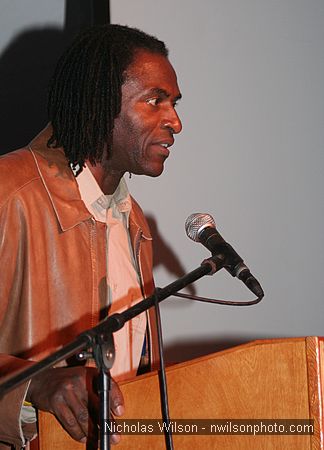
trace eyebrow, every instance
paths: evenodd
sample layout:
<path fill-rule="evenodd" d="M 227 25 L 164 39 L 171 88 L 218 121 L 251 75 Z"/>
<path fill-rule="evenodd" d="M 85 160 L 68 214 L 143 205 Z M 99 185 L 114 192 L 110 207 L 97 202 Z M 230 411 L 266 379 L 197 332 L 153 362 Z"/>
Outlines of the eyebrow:
<path fill-rule="evenodd" d="M 168 98 L 172 95 L 165 90 L 161 88 L 153 88 L 148 91 L 148 95 L 157 95 L 163 98 Z M 180 100 L 182 98 L 182 94 L 180 92 L 180 94 L 176 96 L 173 100 L 176 101 Z"/>

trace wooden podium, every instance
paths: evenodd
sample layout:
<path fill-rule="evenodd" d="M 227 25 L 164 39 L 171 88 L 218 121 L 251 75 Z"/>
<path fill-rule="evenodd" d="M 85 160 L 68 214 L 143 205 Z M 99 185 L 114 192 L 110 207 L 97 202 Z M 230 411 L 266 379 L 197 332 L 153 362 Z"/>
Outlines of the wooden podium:
<path fill-rule="evenodd" d="M 175 450 L 199 448 L 207 449 L 234 450 L 269 449 L 290 450 L 324 449 L 323 438 L 323 419 L 324 339 L 316 337 L 262 340 L 243 345 L 167 368 L 167 377 L 171 420 L 180 419 L 222 419 L 230 424 L 231 419 L 273 419 L 314 419 L 314 434 L 268 434 L 264 435 L 220 434 L 183 434 L 173 435 Z M 123 419 L 157 419 L 161 417 L 157 373 L 152 373 L 137 378 L 122 385 L 126 408 L 126 413 Z M 52 415 L 42 412 L 39 416 L 39 450 L 85 450 L 86 446 L 71 439 Z M 122 450 L 165 449 L 164 436 L 148 434 L 136 435 L 123 435 L 120 445 L 114 448 Z"/>

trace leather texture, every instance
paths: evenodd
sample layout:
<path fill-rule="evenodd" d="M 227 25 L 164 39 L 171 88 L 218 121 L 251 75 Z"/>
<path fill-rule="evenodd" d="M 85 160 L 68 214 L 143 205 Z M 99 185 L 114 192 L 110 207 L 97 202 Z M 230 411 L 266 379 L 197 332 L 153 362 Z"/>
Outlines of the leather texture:
<path fill-rule="evenodd" d="M 106 237 L 105 224 L 94 221 L 81 199 L 77 185 L 62 149 L 51 149 L 46 146 L 51 133 L 51 127 L 47 126 L 31 143 L 29 148 L 19 149 L 0 158 L 0 179 L 5 181 L 0 182 L 0 259 L 1 263 L 0 306 L 0 367 L 3 375 L 13 365 L 17 368 L 30 364 L 27 360 L 37 361 L 71 341 L 81 332 L 96 325 L 105 314 L 106 276 Z M 148 296 L 153 292 L 154 286 L 152 274 L 152 238 L 145 218 L 139 205 L 132 198 L 132 209 L 129 222 L 131 239 L 141 276 L 143 295 Z M 23 386 L 8 394 L 0 403 L 0 441 L 7 441 L 20 448 L 22 444 L 19 427 L 19 412 L 27 386 Z M 150 342 L 157 343 L 154 317 L 150 322 Z M 35 430 L 29 427 L 23 432 L 28 439 L 34 434 Z M 157 349 L 151 347 L 151 362 L 157 359 Z M 15 359 L 6 355 L 14 355 Z"/>

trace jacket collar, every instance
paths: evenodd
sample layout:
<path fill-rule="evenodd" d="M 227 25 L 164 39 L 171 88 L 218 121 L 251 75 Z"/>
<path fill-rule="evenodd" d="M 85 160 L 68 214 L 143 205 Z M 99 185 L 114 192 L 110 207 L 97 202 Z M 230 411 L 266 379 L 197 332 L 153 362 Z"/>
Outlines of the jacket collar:
<path fill-rule="evenodd" d="M 51 148 L 47 147 L 47 143 L 52 134 L 52 126 L 49 124 L 30 142 L 29 147 L 34 157 L 37 168 L 54 209 L 62 231 L 66 231 L 87 220 L 92 217 L 81 198 L 77 183 L 64 152 L 63 148 Z M 148 240 L 152 240 L 151 234 L 147 222 L 142 220 L 143 213 L 135 200 L 131 196 L 132 204 L 129 221 L 131 239 L 134 247 L 136 241 L 141 238 Z"/>
<path fill-rule="evenodd" d="M 31 141 L 29 148 L 33 154 L 38 171 L 48 194 L 58 220 L 62 230 L 65 231 L 72 228 L 91 217 L 81 198 L 75 178 L 62 148 L 51 148 L 47 147 L 47 143 L 52 133 L 52 128 L 50 124 L 37 136 Z"/>

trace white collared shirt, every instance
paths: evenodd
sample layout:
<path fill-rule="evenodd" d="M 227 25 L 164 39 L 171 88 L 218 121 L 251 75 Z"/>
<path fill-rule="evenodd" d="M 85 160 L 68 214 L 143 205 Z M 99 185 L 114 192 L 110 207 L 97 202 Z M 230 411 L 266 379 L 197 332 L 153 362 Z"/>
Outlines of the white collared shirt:
<path fill-rule="evenodd" d="M 81 197 L 87 208 L 95 220 L 106 224 L 107 236 L 106 256 L 107 260 L 107 304 L 110 314 L 121 312 L 142 300 L 139 276 L 136 270 L 136 264 L 131 246 L 128 228 L 128 223 L 131 206 L 131 200 L 125 180 L 122 178 L 114 194 L 110 195 L 104 195 L 89 168 L 86 165 L 76 177 Z M 111 373 L 114 378 L 119 381 L 135 377 L 140 362 L 147 322 L 146 314 L 143 313 L 125 324 L 123 328 L 114 334 L 116 357 Z"/>

